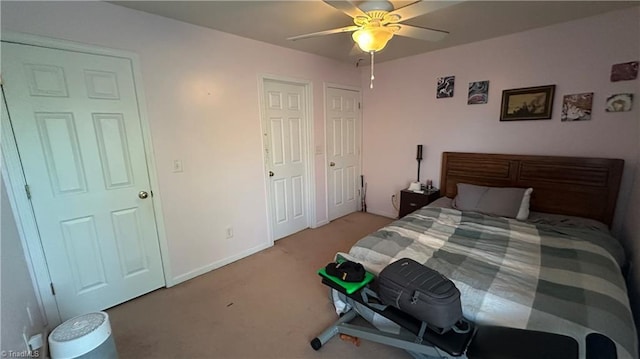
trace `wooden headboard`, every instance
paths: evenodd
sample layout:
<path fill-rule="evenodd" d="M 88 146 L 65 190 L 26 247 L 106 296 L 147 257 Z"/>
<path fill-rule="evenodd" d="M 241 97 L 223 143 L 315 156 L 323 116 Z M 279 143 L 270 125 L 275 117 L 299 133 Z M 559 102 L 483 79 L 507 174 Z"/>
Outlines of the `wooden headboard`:
<path fill-rule="evenodd" d="M 530 206 L 531 211 L 577 216 L 599 220 L 611 227 L 625 160 L 619 159 L 547 156 L 445 152 L 442 159 L 441 194 L 453 199 L 457 192 L 457 183 L 466 183 L 485 186 L 533 188 Z"/>

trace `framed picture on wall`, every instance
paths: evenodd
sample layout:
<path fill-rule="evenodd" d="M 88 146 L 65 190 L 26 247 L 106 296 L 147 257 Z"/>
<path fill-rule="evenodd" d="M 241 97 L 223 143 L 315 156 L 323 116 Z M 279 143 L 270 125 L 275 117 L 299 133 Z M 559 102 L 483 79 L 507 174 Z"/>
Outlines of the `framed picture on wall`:
<path fill-rule="evenodd" d="M 436 98 L 448 98 L 453 97 L 454 92 L 455 76 L 444 76 L 446 77 L 441 77 L 437 79 Z"/>
<path fill-rule="evenodd" d="M 561 121 L 578 121 L 591 120 L 593 93 L 583 93 L 577 94 L 565 95 L 563 99 L 561 118 Z"/>
<path fill-rule="evenodd" d="M 621 112 L 630 111 L 632 107 L 633 99 L 633 93 L 621 93 L 619 94 L 612 95 L 607 98 L 605 112 Z"/>
<path fill-rule="evenodd" d="M 632 80 L 636 79 L 638 75 L 638 71 L 640 62 L 638 61 L 634 61 L 632 62 L 616 64 L 612 65 L 610 80 L 613 82 L 621 81 Z"/>
<path fill-rule="evenodd" d="M 502 103 L 501 108 L 500 121 L 538 120 L 547 119 L 551 119 L 553 102 L 555 90 L 555 85 L 548 85 L 543 86 L 504 90 L 502 94 Z"/>
<path fill-rule="evenodd" d="M 469 83 L 468 94 L 468 105 L 475 104 L 487 104 L 488 100 L 489 81 L 480 81 L 474 82 Z"/>

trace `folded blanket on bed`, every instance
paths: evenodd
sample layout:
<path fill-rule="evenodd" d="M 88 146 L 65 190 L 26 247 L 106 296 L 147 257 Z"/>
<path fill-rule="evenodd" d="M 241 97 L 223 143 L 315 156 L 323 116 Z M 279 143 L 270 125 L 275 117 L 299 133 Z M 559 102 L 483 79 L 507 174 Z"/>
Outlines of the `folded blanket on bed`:
<path fill-rule="evenodd" d="M 627 295 L 626 286 L 619 267 L 620 244 L 605 232 L 576 227 L 523 222 L 511 219 L 483 215 L 475 212 L 462 212 L 454 209 L 425 207 L 358 241 L 347 254 L 339 254 L 348 259 L 362 263 L 368 270 L 377 274 L 389 263 L 404 257 L 411 258 L 442 273 L 454 281 L 460 292 L 465 317 L 477 323 L 551 332 L 572 336 L 580 343 L 581 357 L 585 357 L 585 336 L 593 332 L 602 333 L 616 342 L 619 358 L 635 358 L 637 354 L 637 337 Z"/>

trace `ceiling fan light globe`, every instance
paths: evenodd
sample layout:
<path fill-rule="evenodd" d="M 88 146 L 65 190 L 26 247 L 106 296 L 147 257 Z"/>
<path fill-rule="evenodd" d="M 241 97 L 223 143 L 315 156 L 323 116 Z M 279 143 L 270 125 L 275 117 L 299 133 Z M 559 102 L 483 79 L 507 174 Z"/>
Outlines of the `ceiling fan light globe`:
<path fill-rule="evenodd" d="M 364 28 L 354 32 L 352 35 L 353 40 L 357 43 L 360 49 L 365 52 L 376 52 L 382 50 L 393 36 L 393 33 L 387 29 L 383 27 L 374 27 L 370 28 Z"/>

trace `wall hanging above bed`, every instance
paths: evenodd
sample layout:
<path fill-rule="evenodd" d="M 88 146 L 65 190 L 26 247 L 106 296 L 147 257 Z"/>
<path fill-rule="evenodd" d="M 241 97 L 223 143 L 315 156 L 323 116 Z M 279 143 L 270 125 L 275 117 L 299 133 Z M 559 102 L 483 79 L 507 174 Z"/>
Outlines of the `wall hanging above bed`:
<path fill-rule="evenodd" d="M 503 91 L 501 108 L 500 121 L 536 120 L 551 119 L 552 115 L 552 111 L 555 89 L 555 85 L 548 85 L 544 86 L 533 87 L 505 90 Z"/>

